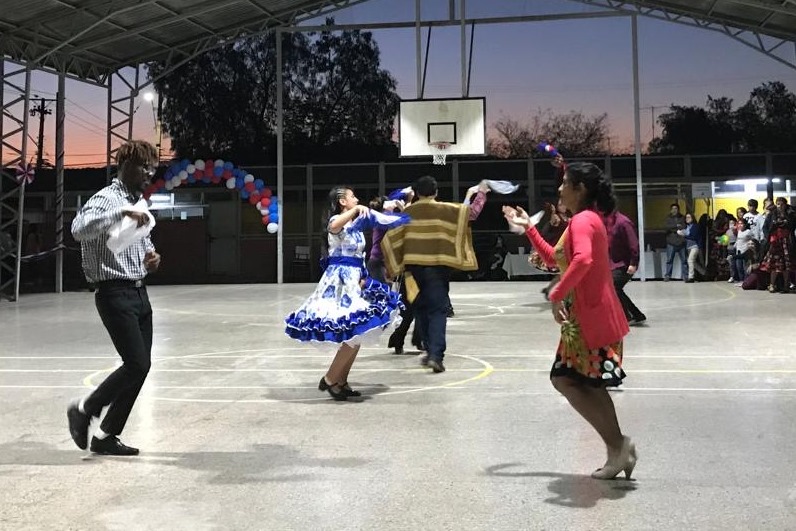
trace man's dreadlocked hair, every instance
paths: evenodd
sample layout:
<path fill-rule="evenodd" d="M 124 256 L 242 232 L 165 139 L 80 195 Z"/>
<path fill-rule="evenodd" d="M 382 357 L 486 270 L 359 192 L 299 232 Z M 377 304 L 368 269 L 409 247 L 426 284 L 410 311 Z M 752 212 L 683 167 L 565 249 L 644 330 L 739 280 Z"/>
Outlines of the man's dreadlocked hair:
<path fill-rule="evenodd" d="M 148 142 L 141 140 L 132 140 L 122 145 L 117 152 L 117 161 L 119 168 L 129 162 L 135 165 L 155 165 L 158 161 L 158 156 L 156 148 Z"/>

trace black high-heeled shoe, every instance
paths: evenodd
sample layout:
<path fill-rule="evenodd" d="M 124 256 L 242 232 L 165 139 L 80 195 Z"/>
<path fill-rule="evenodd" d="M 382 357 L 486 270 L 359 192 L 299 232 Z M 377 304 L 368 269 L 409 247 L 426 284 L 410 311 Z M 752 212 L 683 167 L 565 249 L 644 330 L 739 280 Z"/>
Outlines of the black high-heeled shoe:
<path fill-rule="evenodd" d="M 331 397 L 336 401 L 346 401 L 349 395 L 345 391 L 341 386 L 337 386 L 341 388 L 340 393 L 334 390 L 335 385 L 331 385 L 326 382 L 325 377 L 322 377 L 317 388 L 321 391 L 327 391 Z"/>

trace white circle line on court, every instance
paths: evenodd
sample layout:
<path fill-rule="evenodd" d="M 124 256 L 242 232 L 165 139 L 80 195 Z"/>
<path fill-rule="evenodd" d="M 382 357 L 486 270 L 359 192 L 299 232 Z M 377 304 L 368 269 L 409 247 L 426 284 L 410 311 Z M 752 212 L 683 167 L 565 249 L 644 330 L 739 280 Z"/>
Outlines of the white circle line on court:
<path fill-rule="evenodd" d="M 736 369 L 628 369 L 632 374 L 652 374 L 796 374 L 796 369 L 752 369 L 748 370 Z M 272 368 L 254 369 L 234 368 L 228 369 L 216 368 L 160 369 L 152 368 L 149 373 L 263 373 L 282 372 L 292 373 L 317 372 L 323 369 Z M 119 365 L 112 367 L 98 370 L 92 369 L 0 369 L 0 373 L 91 373 L 92 377 L 99 374 L 115 370 Z M 447 356 L 461 357 L 481 362 L 484 367 L 489 366 L 490 372 L 501 373 L 550 373 L 550 368 L 495 368 L 486 361 L 467 356 L 451 354 Z M 376 372 L 425 372 L 428 370 L 421 367 L 385 368 L 379 367 L 353 368 L 351 372 L 369 373 Z M 481 373 L 483 369 L 476 368 L 446 369 L 446 372 L 474 372 Z"/>
<path fill-rule="evenodd" d="M 689 359 L 693 360 L 708 359 L 726 359 L 756 361 L 786 359 L 796 361 L 796 355 L 703 355 L 699 354 L 687 355 L 664 355 L 627 355 L 626 358 L 635 360 L 640 359 Z M 331 356 L 322 354 L 310 355 L 296 354 L 251 356 L 247 355 L 213 355 L 201 355 L 201 359 L 239 359 L 243 358 L 260 359 L 322 359 L 327 360 Z M 0 361 L 7 360 L 25 361 L 48 360 L 118 360 L 118 356 L 0 356 Z M 480 354 L 478 359 L 489 358 L 553 359 L 555 355 L 547 354 L 516 354 L 505 353 L 501 354 Z M 411 354 L 394 355 L 384 351 L 384 355 L 397 359 L 411 359 L 418 356 Z M 172 360 L 185 359 L 184 356 L 161 356 L 152 360 Z M 362 358 L 371 358 L 376 356 L 362 356 Z M 422 354 L 418 350 L 417 355 Z"/>
<path fill-rule="evenodd" d="M 730 393 L 734 392 L 749 393 L 796 393 L 796 388 L 695 388 L 681 387 L 677 388 L 637 387 L 628 388 L 623 386 L 617 390 L 623 392 L 637 392 L 646 393 L 665 392 L 669 393 L 674 392 L 717 392 Z M 246 386 L 224 387 L 178 386 L 158 386 L 151 389 L 209 389 L 214 390 L 237 389 L 315 389 L 317 386 Z M 85 389 L 86 385 L 0 385 L 0 389 Z M 526 395 L 531 394 L 558 396 L 548 391 L 531 392 L 501 389 L 506 394 Z M 405 386 L 396 386 L 392 388 L 401 389 L 405 388 L 414 391 L 427 390 L 436 388 L 420 388 Z M 464 386 L 448 385 L 445 389 L 457 389 L 466 390 Z M 378 386 L 371 386 L 363 385 L 362 389 L 378 388 Z M 497 390 L 497 388 L 487 388 L 486 391 Z M 270 400 L 276 402 L 283 402 L 283 400 Z M 236 402 L 231 398 L 230 402 Z M 388 393 L 380 393 L 383 395 Z"/>
<path fill-rule="evenodd" d="M 468 359 L 480 364 L 483 368 L 468 372 L 479 372 L 474 376 L 465 379 L 434 386 L 424 386 L 394 391 L 386 391 L 378 394 L 382 396 L 416 392 L 460 386 L 486 377 L 493 372 L 494 368 L 487 362 L 471 356 L 451 354 L 448 356 Z M 149 397 L 155 400 L 190 402 L 221 402 L 225 403 L 248 402 L 307 402 L 323 400 L 328 400 L 327 396 L 320 398 L 286 399 L 272 399 L 240 400 L 234 399 L 224 400 L 183 398 Z M 316 369 L 299 369 L 274 371 L 266 370 L 250 370 L 226 369 L 222 370 L 214 369 L 208 372 L 318 372 Z M 381 372 L 385 370 L 407 372 L 427 372 L 427 369 L 420 368 L 390 369 L 369 368 L 367 369 L 352 369 L 352 372 L 368 373 Z M 92 381 L 95 376 L 115 369 L 116 367 L 93 372 L 84 378 L 83 383 L 85 387 L 94 387 Z M 266 349 L 246 349 L 248 350 L 228 351 L 228 353 L 241 352 L 259 352 Z M 192 354 L 181 357 L 187 359 L 201 357 L 201 354 Z M 160 370 L 162 372 L 184 372 L 178 368 L 177 370 Z M 208 355 L 217 353 L 204 353 Z M 158 369 L 152 369 L 157 373 Z M 199 372 L 207 372 L 209 371 L 195 371 Z M 171 359 L 180 359 L 176 357 Z"/>

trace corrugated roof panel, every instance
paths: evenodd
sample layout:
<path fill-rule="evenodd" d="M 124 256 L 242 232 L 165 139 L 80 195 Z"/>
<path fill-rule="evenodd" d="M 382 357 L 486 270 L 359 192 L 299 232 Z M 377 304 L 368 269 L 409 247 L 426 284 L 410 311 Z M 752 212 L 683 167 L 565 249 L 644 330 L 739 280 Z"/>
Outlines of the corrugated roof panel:
<path fill-rule="evenodd" d="M 237 34 L 242 30 L 254 31 L 289 21 L 306 19 L 308 15 L 324 7 L 342 8 L 356 0 L 91 0 L 73 1 L 74 9 L 61 0 L 0 0 L 0 53 L 21 60 L 42 58 L 42 66 L 56 68 L 69 64 L 71 74 L 81 76 L 97 65 L 106 73 L 139 61 L 143 62 L 166 56 L 176 48 L 183 48 L 184 54 L 194 53 L 194 45 L 209 36 L 224 38 Z M 674 18 L 689 16 L 697 20 L 751 31 L 796 42 L 796 5 L 774 0 L 671 0 L 661 1 L 633 0 L 621 1 L 574 0 L 607 8 L 631 10 L 652 16 L 648 9 L 666 13 Z M 270 19 L 269 14 L 280 19 Z"/>

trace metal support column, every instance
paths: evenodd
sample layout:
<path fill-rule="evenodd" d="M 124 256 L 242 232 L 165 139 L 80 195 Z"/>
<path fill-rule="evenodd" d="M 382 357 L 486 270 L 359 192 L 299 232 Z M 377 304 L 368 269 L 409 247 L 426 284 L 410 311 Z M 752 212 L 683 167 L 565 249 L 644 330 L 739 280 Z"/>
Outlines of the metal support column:
<path fill-rule="evenodd" d="M 106 183 L 110 183 L 117 171 L 113 166 L 120 145 L 132 139 L 133 133 L 134 115 L 137 109 L 136 102 L 140 88 L 140 70 L 137 66 L 132 73 L 129 69 L 117 71 L 108 78 L 107 88 L 108 92 L 106 160 L 107 167 L 106 172 Z M 113 80 L 120 81 L 117 85 Z"/>
<path fill-rule="evenodd" d="M 530 157 L 527 160 L 527 183 L 528 205 L 528 209 L 527 211 L 532 213 L 536 207 L 535 167 L 534 159 Z"/>
<path fill-rule="evenodd" d="M 18 186 L 16 180 L 16 167 L 29 163 L 27 154 L 31 83 L 31 68 L 27 65 L 18 65 L 0 60 L 0 77 L 2 84 L 0 91 L 0 102 L 2 106 L 2 114 L 0 118 L 0 181 L 0 233 L 5 233 L 8 237 L 0 240 L 0 299 L 4 297 L 15 302 L 19 297 L 24 211 L 25 179 Z M 10 241 L 10 230 L 16 230 L 16 242 L 8 247 L 2 245 L 3 240 Z M 6 151 L 12 152 L 9 156 L 5 155 Z"/>
<path fill-rule="evenodd" d="M 415 27 L 416 49 L 416 96 L 418 99 L 422 98 L 422 82 L 423 76 L 421 66 L 422 45 L 421 42 L 421 0 L 415 0 Z"/>
<path fill-rule="evenodd" d="M 284 34 L 280 27 L 275 30 L 276 46 L 276 95 L 277 109 L 276 113 L 277 141 L 277 198 L 279 217 L 277 236 L 277 283 L 281 285 L 284 281 L 284 249 L 283 244 L 284 222 L 286 218 L 283 210 L 284 206 L 283 196 L 284 186 L 284 153 L 283 122 L 284 118 L 283 99 L 283 59 L 282 38 Z"/>
<path fill-rule="evenodd" d="M 638 216 L 638 224 L 639 246 L 641 259 L 639 261 L 639 276 L 642 282 L 646 281 L 646 270 L 644 257 L 645 247 L 645 232 L 642 175 L 641 140 L 640 111 L 640 94 L 638 44 L 638 26 L 637 15 L 631 16 L 632 36 L 632 50 L 633 84 L 634 110 L 635 155 L 636 177 L 636 192 Z"/>
<path fill-rule="evenodd" d="M 313 163 L 308 163 L 306 167 L 306 174 L 305 178 L 306 190 L 305 202 L 306 200 L 306 221 L 307 227 L 306 232 L 307 238 L 306 243 L 309 249 L 309 263 L 308 272 L 310 276 L 309 282 L 316 278 L 316 273 L 315 271 L 318 260 L 315 256 L 313 241 L 314 241 L 315 224 L 314 219 L 314 186 Z"/>
<path fill-rule="evenodd" d="M 465 6 L 466 0 L 460 0 L 460 38 L 461 68 L 462 98 L 467 96 L 467 50 L 466 27 L 466 8 Z"/>
<path fill-rule="evenodd" d="M 64 228 L 64 165 L 65 143 L 64 131 L 65 121 L 65 76 L 62 72 L 58 79 L 58 89 L 56 99 L 56 178 L 55 205 L 56 209 L 55 232 L 56 260 L 55 283 L 55 293 L 63 293 L 63 276 L 64 254 L 63 244 L 64 240 L 63 232 Z"/>

